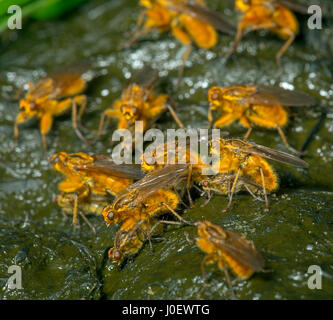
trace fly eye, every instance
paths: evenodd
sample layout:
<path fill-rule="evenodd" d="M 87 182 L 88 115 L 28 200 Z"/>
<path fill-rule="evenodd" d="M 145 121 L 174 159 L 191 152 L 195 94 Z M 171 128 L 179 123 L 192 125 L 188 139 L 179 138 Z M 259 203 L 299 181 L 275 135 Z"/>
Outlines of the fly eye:
<path fill-rule="evenodd" d="M 121 253 L 117 250 L 113 252 L 113 257 L 115 260 L 119 260 L 121 257 Z"/>
<path fill-rule="evenodd" d="M 109 212 L 107 216 L 109 220 L 113 220 L 114 216 L 114 213 L 113 212 Z"/>
<path fill-rule="evenodd" d="M 213 101 L 214 100 L 218 100 L 219 96 L 219 94 L 215 92 L 216 93 L 213 93 L 211 97 Z"/>
<path fill-rule="evenodd" d="M 133 106 L 132 108 L 132 112 L 134 115 L 137 111 L 137 108 Z"/>
<path fill-rule="evenodd" d="M 120 109 L 122 113 L 123 113 L 126 106 L 124 105 L 122 105 Z"/>
<path fill-rule="evenodd" d="M 30 110 L 32 111 L 36 108 L 36 104 L 32 102 L 30 104 Z"/>
<path fill-rule="evenodd" d="M 56 156 L 52 159 L 53 164 L 54 163 L 56 163 L 60 162 L 60 159 L 58 155 Z"/>

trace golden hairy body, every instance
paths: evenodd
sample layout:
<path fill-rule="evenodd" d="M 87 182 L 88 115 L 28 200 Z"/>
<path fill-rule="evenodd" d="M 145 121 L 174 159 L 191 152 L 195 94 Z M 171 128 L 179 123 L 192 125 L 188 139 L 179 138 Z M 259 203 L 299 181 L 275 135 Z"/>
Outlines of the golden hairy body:
<path fill-rule="evenodd" d="M 165 94 L 156 94 L 153 92 L 158 76 L 157 71 L 149 67 L 145 67 L 134 75 L 131 80 L 129 85 L 124 88 L 120 99 L 116 100 L 109 109 L 105 110 L 101 117 L 99 126 L 98 135 L 101 135 L 103 130 L 105 118 L 109 121 L 112 117 L 118 121 L 117 129 L 129 129 L 134 136 L 135 122 L 142 120 L 143 132 L 150 128 L 166 110 L 169 110 L 177 124 L 181 127 L 183 126 L 172 107 L 168 104 L 169 96 Z"/>
<path fill-rule="evenodd" d="M 100 156 L 102 155 L 91 156 L 85 153 L 80 153 L 68 154 L 64 152 L 60 152 L 53 155 L 52 159 L 53 167 L 55 170 L 65 175 L 66 180 L 59 185 L 59 190 L 66 192 L 71 192 L 85 188 L 90 188 L 94 193 L 101 194 L 110 194 L 115 195 L 124 190 L 134 182 L 133 178 L 128 178 L 123 174 L 121 166 L 115 165 L 108 156 Z M 134 171 L 132 175 L 136 175 Z"/>
<path fill-rule="evenodd" d="M 147 172 L 151 172 L 154 170 L 160 169 L 168 165 L 179 164 L 186 164 L 192 167 L 192 174 L 195 178 L 200 172 L 200 171 L 205 165 L 200 158 L 198 153 L 190 149 L 187 144 L 184 149 L 177 141 L 174 145 L 172 142 L 167 142 L 162 145 L 150 151 L 145 152 L 142 156 L 142 160 L 141 167 L 143 171 Z M 155 159 L 155 163 L 151 163 L 150 158 Z"/>
<path fill-rule="evenodd" d="M 191 47 L 193 42 L 197 47 L 204 49 L 211 49 L 218 43 L 218 31 L 232 35 L 236 34 L 236 29 L 231 23 L 218 13 L 207 8 L 203 0 L 196 0 L 192 1 L 184 0 L 141 0 L 140 4 L 144 9 L 139 17 L 138 22 L 139 29 L 129 43 L 130 45 L 143 35 L 151 32 L 156 29 L 159 32 L 171 31 L 172 35 L 185 46 L 188 47 L 182 58 L 182 64 L 179 70 L 178 85 L 182 76 L 185 63 L 191 52 Z"/>
<path fill-rule="evenodd" d="M 208 116 L 209 120 L 212 124 L 213 120 L 212 111 L 218 111 L 220 114 L 219 118 L 214 122 L 214 126 L 219 127 L 224 127 L 232 124 L 233 122 L 237 121 L 248 130 L 244 138 L 248 138 L 254 126 L 260 126 L 269 129 L 277 129 L 286 147 L 294 152 L 296 151 L 290 147 L 282 130 L 287 124 L 289 119 L 289 112 L 287 108 L 289 106 L 301 107 L 302 106 L 313 106 L 316 102 L 312 97 L 302 92 L 286 90 L 279 87 L 260 85 L 254 85 L 234 85 L 224 88 L 215 86 L 209 89 L 208 98 L 210 105 Z"/>
<path fill-rule="evenodd" d="M 263 271 L 264 267 L 264 260 L 260 253 L 258 253 L 252 241 L 247 240 L 244 236 L 240 236 L 230 231 L 223 229 L 217 225 L 213 224 L 208 221 L 201 221 L 196 224 L 199 238 L 196 238 L 196 242 L 199 248 L 207 254 L 202 263 L 202 268 L 207 264 L 217 263 L 220 270 L 225 271 L 229 267 L 235 275 L 243 279 L 247 279 L 255 272 Z"/>
<path fill-rule="evenodd" d="M 108 205 L 110 199 L 109 197 L 96 194 L 92 194 L 90 193 L 87 197 L 81 198 L 77 208 L 84 214 L 87 215 L 91 214 L 94 215 L 101 215 L 104 207 Z M 75 201 L 75 194 L 71 193 L 62 192 L 55 197 L 55 203 L 60 206 L 65 214 L 73 214 L 73 210 Z"/>
<path fill-rule="evenodd" d="M 294 40 L 299 31 L 299 27 L 297 19 L 291 10 L 297 8 L 293 5 L 293 1 L 290 1 L 291 5 L 291 9 L 288 8 L 287 0 L 282 4 L 277 0 L 236 0 L 235 3 L 236 10 L 238 10 L 241 14 L 238 26 L 238 30 L 233 47 L 228 54 L 231 54 L 237 47 L 243 35 L 248 32 L 262 29 L 269 30 L 278 35 L 278 36 L 286 41 L 284 45 L 277 54 L 276 57 L 278 63 L 280 66 L 280 60 L 282 56 Z M 301 7 L 301 5 L 297 5 L 297 7 Z M 303 13 L 303 9 L 299 11 Z"/>
<path fill-rule="evenodd" d="M 86 203 L 88 198 L 95 195 L 107 196 L 111 194 L 115 195 L 124 190 L 141 176 L 141 171 L 134 165 L 116 165 L 110 157 L 101 155 L 91 156 L 85 153 L 78 153 L 68 154 L 65 152 L 60 152 L 52 155 L 52 164 L 54 169 L 65 176 L 65 180 L 59 184 L 58 189 L 63 192 L 73 194 L 74 198 L 73 212 L 74 210 L 73 222 L 76 223 L 77 212 L 79 203 Z"/>
<path fill-rule="evenodd" d="M 51 129 L 54 117 L 62 114 L 72 108 L 73 120 L 73 128 L 81 140 L 86 141 L 78 130 L 77 125 L 77 119 L 80 120 L 86 106 L 87 102 L 86 96 L 81 94 L 86 89 L 86 83 L 82 78 L 80 73 L 62 73 L 55 75 L 46 77 L 41 79 L 34 84 L 28 82 L 29 89 L 25 97 L 21 99 L 19 103 L 20 107 L 20 111 L 16 118 L 14 126 L 14 135 L 15 143 L 17 143 L 19 135 L 18 125 L 34 118 L 38 119 L 40 123 L 40 131 L 42 136 L 42 140 L 45 151 L 46 149 L 46 135 Z M 77 105 L 80 105 L 80 110 L 77 115 Z"/>
<path fill-rule="evenodd" d="M 180 195 L 175 188 L 187 179 L 188 171 L 187 166 L 179 166 L 175 165 L 156 170 L 146 176 L 129 187 L 122 193 L 118 195 L 111 205 L 107 206 L 103 211 L 104 218 L 107 225 L 116 224 L 122 224 L 121 229 L 127 230 L 134 226 L 137 221 L 144 220 L 148 220 L 152 218 L 166 213 L 171 212 L 181 220 L 179 216 L 175 211 L 178 207 L 181 201 Z"/>
<path fill-rule="evenodd" d="M 216 45 L 217 41 L 217 33 L 213 26 L 199 19 L 197 19 L 187 14 L 182 12 L 181 8 L 186 5 L 188 1 L 180 1 L 160 0 L 158 1 L 140 1 L 140 5 L 146 8 L 145 15 L 147 16 L 143 26 L 145 33 L 150 32 L 155 28 L 160 32 L 172 30 L 171 31 L 175 38 L 185 45 L 190 45 L 192 41 L 200 48 L 208 49 Z M 204 1 L 198 0 L 194 2 L 199 5 L 204 6 Z"/>
<path fill-rule="evenodd" d="M 219 173 L 232 173 L 237 174 L 238 170 L 242 176 L 247 177 L 251 180 L 255 182 L 262 187 L 264 183 L 268 192 L 274 191 L 278 186 L 278 179 L 272 167 L 268 163 L 268 162 L 261 157 L 257 155 L 252 155 L 245 152 L 239 151 L 238 147 L 233 145 L 236 140 L 226 140 L 220 139 L 220 149 L 216 152 L 220 152 L 221 158 L 220 162 L 216 164 L 218 166 L 217 169 Z M 260 168 L 262 169 L 263 173 L 263 180 L 261 175 Z M 245 145 L 247 142 L 241 142 Z"/>
<path fill-rule="evenodd" d="M 202 177 L 200 184 L 203 190 L 207 192 L 209 197 L 208 200 L 210 200 L 211 192 L 221 195 L 226 195 L 231 196 L 231 189 L 235 179 L 237 175 L 233 174 L 219 173 L 219 174 L 211 176 Z M 234 192 L 235 193 L 242 191 L 247 191 L 256 199 L 258 199 L 255 193 L 261 192 L 262 188 L 259 184 L 255 182 L 248 177 L 246 178 L 243 176 L 239 176 Z"/>
<path fill-rule="evenodd" d="M 168 99 L 168 95 L 156 95 L 137 85 L 132 85 L 124 90 L 121 99 L 115 101 L 112 108 L 105 110 L 105 116 L 118 119 L 118 129 L 132 129 L 136 121 L 143 121 L 143 131 L 146 131 L 167 109 L 166 103 Z"/>
<path fill-rule="evenodd" d="M 221 174 L 234 174 L 235 176 L 230 193 L 230 199 L 227 208 L 231 207 L 232 197 L 239 182 L 239 178 L 242 177 L 244 181 L 248 180 L 262 189 L 265 195 L 266 209 L 268 209 L 267 193 L 276 190 L 278 187 L 278 178 L 270 164 L 264 159 L 271 159 L 286 164 L 298 167 L 307 168 L 308 164 L 304 161 L 292 155 L 263 146 L 239 139 L 224 139 L 220 138 L 212 140 L 210 144 L 211 152 L 219 157 L 219 161 L 216 161 L 214 165 L 214 172 Z"/>
<path fill-rule="evenodd" d="M 113 204 L 105 207 L 102 213 L 107 224 L 108 225 L 121 224 L 121 230 L 128 230 L 140 220 L 147 220 L 153 217 L 164 214 L 169 212 L 169 209 L 162 203 L 166 203 L 171 209 L 176 210 L 180 202 L 178 195 L 174 192 L 170 190 L 166 190 L 160 189 L 155 192 L 147 198 L 135 205 L 130 204 L 119 204 L 119 198 L 116 198 Z"/>
<path fill-rule="evenodd" d="M 124 260 L 129 257 L 133 256 L 138 253 L 145 243 L 152 235 L 156 235 L 162 231 L 163 226 L 156 221 L 158 220 L 152 219 L 149 225 L 146 220 L 140 220 L 130 228 L 127 230 L 122 229 L 118 230 L 115 236 L 113 249 L 112 247 L 108 252 L 108 256 L 112 261 L 112 262 L 121 265 Z"/>

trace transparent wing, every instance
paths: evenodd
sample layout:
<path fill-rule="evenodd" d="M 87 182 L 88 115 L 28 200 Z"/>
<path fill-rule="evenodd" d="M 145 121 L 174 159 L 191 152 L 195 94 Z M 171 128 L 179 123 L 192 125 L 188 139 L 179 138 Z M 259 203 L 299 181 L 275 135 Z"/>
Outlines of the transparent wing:
<path fill-rule="evenodd" d="M 316 100 L 311 96 L 305 93 L 301 92 L 288 90 L 278 87 L 273 86 L 257 85 L 253 85 L 256 89 L 255 92 L 239 100 L 240 103 L 245 104 L 259 104 L 272 105 L 276 104 L 286 106 L 292 106 L 296 107 L 305 106 L 312 106 L 316 104 Z"/>
<path fill-rule="evenodd" d="M 74 166 L 75 170 L 82 171 L 98 172 L 117 177 L 121 178 L 138 180 L 144 177 L 144 173 L 141 170 L 141 166 L 134 164 L 115 164 L 111 157 L 102 155 L 98 155 L 94 157 L 96 160 L 92 163 L 81 165 Z"/>
<path fill-rule="evenodd" d="M 158 79 L 158 71 L 154 69 L 149 66 L 145 66 L 144 68 L 134 73 L 130 81 L 129 85 L 131 84 L 135 84 L 147 89 L 151 89 L 155 84 Z"/>
<path fill-rule="evenodd" d="M 239 139 L 234 139 L 232 140 L 227 140 L 231 142 L 232 148 L 234 150 L 241 152 L 258 155 L 262 157 L 286 164 L 292 165 L 298 167 L 307 168 L 309 167 L 308 163 L 297 157 L 284 152 L 272 149 L 265 146 L 255 144 L 246 142 Z"/>
<path fill-rule="evenodd" d="M 188 173 L 188 165 L 169 165 L 161 169 L 156 170 L 151 173 L 146 175 L 145 177 L 128 187 L 123 193 L 119 194 L 118 199 L 132 199 L 132 205 L 134 206 L 140 203 L 152 194 L 161 189 L 170 189 L 177 186 L 181 182 L 186 180 Z"/>
<path fill-rule="evenodd" d="M 167 1 L 167 7 L 171 10 L 186 14 L 192 17 L 207 23 L 213 26 L 217 30 L 221 32 L 226 33 L 230 35 L 235 35 L 237 30 L 235 26 L 223 16 L 220 14 L 207 8 L 197 4 L 189 4 L 191 3 L 185 4 L 177 3 L 173 1 Z"/>
<path fill-rule="evenodd" d="M 289 9 L 298 13 L 306 15 L 309 14 L 308 11 L 308 7 L 303 4 L 296 2 L 298 1 L 292 0 L 277 0 L 277 3 L 281 4 L 288 8 Z"/>
<path fill-rule="evenodd" d="M 214 236 L 211 240 L 213 243 L 219 247 L 221 251 L 224 256 L 229 256 L 233 260 L 256 271 L 260 271 L 263 270 L 265 264 L 264 259 L 260 253 L 256 250 L 252 242 L 228 230 L 224 230 L 227 236 L 217 237 Z"/>

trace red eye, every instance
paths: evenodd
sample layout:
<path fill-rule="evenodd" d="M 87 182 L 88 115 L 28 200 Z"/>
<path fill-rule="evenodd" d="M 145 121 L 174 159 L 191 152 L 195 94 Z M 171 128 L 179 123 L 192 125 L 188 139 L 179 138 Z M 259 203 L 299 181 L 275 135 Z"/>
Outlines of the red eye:
<path fill-rule="evenodd" d="M 219 94 L 217 93 L 213 93 L 211 97 L 212 97 L 212 100 L 218 100 L 219 98 Z"/>
<path fill-rule="evenodd" d="M 119 251 L 115 251 L 113 254 L 113 257 L 115 260 L 119 260 L 121 257 L 121 253 Z"/>
<path fill-rule="evenodd" d="M 107 216 L 109 220 L 113 220 L 114 216 L 114 213 L 113 212 L 109 212 Z"/>

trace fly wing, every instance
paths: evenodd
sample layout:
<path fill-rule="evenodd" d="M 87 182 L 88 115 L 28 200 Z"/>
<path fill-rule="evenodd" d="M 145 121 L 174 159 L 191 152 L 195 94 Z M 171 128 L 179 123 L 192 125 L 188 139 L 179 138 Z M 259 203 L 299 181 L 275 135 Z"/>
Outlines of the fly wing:
<path fill-rule="evenodd" d="M 281 151 L 275 150 L 265 146 L 259 145 L 252 143 L 247 143 L 241 140 L 234 139 L 236 140 L 231 140 L 232 145 L 234 151 L 243 152 L 256 155 L 272 160 L 286 164 L 292 165 L 298 167 L 307 168 L 309 167 L 308 163 L 297 157 Z"/>
<path fill-rule="evenodd" d="M 292 0 L 278 0 L 277 2 L 282 5 L 283 5 L 289 9 L 298 13 L 306 15 L 309 14 L 308 11 L 308 7 L 303 4 L 296 2 L 298 1 Z"/>
<path fill-rule="evenodd" d="M 133 74 L 129 84 L 135 84 L 147 89 L 152 89 L 158 79 L 158 70 L 154 69 L 149 66 L 145 66 L 144 68 Z"/>
<path fill-rule="evenodd" d="M 91 163 L 83 165 L 75 166 L 75 170 L 82 171 L 98 172 L 117 177 L 121 178 L 138 180 L 144 177 L 144 174 L 141 170 L 140 165 L 132 164 L 115 164 L 111 157 L 100 155 L 97 156 L 95 156 L 95 161 Z"/>
<path fill-rule="evenodd" d="M 131 194 L 134 190 L 136 195 L 135 199 L 131 205 L 136 205 L 140 203 L 152 194 L 161 189 L 168 189 L 172 188 L 176 186 L 181 182 L 186 180 L 188 173 L 188 165 L 169 165 L 157 170 L 153 171 L 152 173 L 148 174 L 142 179 L 133 184 L 127 188 L 121 196 L 124 197 L 125 194 Z"/>
<path fill-rule="evenodd" d="M 265 265 L 264 259 L 260 253 L 256 250 L 252 242 L 239 235 L 234 233 L 230 231 L 224 230 L 228 237 L 223 236 L 219 237 L 214 236 L 214 238 L 210 239 L 221 251 L 223 256 L 227 256 L 233 260 L 242 265 L 252 269 L 252 270 L 257 272 L 263 270 Z"/>
<path fill-rule="evenodd" d="M 78 81 L 83 81 L 81 78 L 81 74 L 77 73 L 67 73 L 65 74 L 59 74 L 55 75 L 51 78 L 52 80 L 52 85 L 53 89 L 52 92 L 49 97 L 51 99 L 59 99 L 59 98 L 72 96 L 71 92 L 73 83 L 77 82 Z"/>
<path fill-rule="evenodd" d="M 59 99 L 64 97 L 68 97 L 73 95 L 73 86 L 79 85 L 85 87 L 85 82 L 82 78 L 82 75 L 86 72 L 91 68 L 91 61 L 81 61 L 76 64 L 62 67 L 56 70 L 49 73 L 45 79 L 49 79 L 52 80 L 52 90 L 49 99 Z"/>
<path fill-rule="evenodd" d="M 305 93 L 296 91 L 287 90 L 279 87 L 262 85 L 255 85 L 256 89 L 254 93 L 239 100 L 240 103 L 245 104 L 256 104 L 273 105 L 292 106 L 296 107 L 303 106 L 312 106 L 316 104 L 316 100 L 311 96 Z"/>
<path fill-rule="evenodd" d="M 230 35 L 235 35 L 237 30 L 235 26 L 230 22 L 225 17 L 218 13 L 205 7 L 198 4 L 189 4 L 191 3 L 185 4 L 176 3 L 173 1 L 167 1 L 167 7 L 171 10 L 186 14 L 192 17 L 207 23 L 213 26 L 217 30 L 221 32 L 226 33 Z"/>
<path fill-rule="evenodd" d="M 52 78 L 48 77 L 44 77 L 44 78 L 39 79 L 36 84 L 29 88 L 29 93 L 33 99 L 37 99 L 45 97 L 48 97 L 53 93 L 54 89 L 54 84 Z"/>

